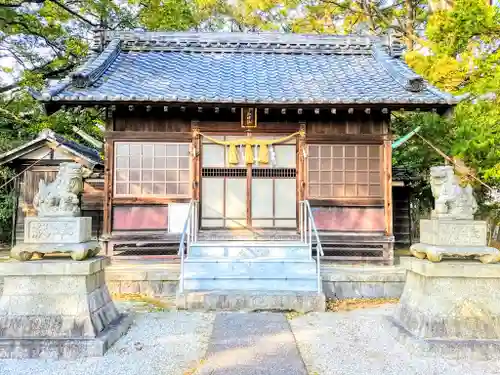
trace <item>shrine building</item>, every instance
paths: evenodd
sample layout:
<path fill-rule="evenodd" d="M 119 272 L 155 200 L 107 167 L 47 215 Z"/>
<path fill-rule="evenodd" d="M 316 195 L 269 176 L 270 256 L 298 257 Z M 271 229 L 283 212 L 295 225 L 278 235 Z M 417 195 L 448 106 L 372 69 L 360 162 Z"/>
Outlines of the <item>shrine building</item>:
<path fill-rule="evenodd" d="M 397 39 L 372 37 L 282 34 L 103 31 L 97 35 L 93 54 L 86 63 L 68 77 L 33 95 L 44 104 L 48 112 L 95 107 L 105 112 L 104 189 L 103 238 L 109 255 L 121 244 L 133 242 L 153 242 L 186 232 L 184 225 L 191 201 L 198 206 L 189 225 L 204 239 L 265 238 L 276 241 L 305 235 L 301 202 L 306 202 L 311 209 L 315 229 L 323 243 L 330 244 L 335 251 L 332 259 L 358 261 L 373 259 L 389 265 L 393 258 L 394 230 L 392 186 L 391 111 L 432 111 L 443 114 L 457 103 L 453 97 L 432 86 L 408 67 L 402 58 L 403 46 Z"/>

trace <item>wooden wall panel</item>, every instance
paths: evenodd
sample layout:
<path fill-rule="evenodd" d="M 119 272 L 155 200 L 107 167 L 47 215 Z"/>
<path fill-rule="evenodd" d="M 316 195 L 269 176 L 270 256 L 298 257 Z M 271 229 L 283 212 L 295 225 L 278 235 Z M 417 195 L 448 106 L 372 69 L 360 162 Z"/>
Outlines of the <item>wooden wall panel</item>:
<path fill-rule="evenodd" d="M 313 207 L 312 211 L 318 231 L 347 231 L 351 232 L 360 231 L 384 231 L 384 209 L 372 207 L 368 208 L 356 207 Z"/>
<path fill-rule="evenodd" d="M 122 230 L 160 230 L 158 229 L 167 230 L 168 228 L 168 206 L 115 206 L 113 209 L 113 231 Z"/>
<path fill-rule="evenodd" d="M 34 168 L 29 170 L 24 173 L 21 182 L 21 192 L 20 196 L 19 203 L 24 212 L 29 216 L 34 214 L 33 207 L 33 199 L 38 190 L 39 181 L 43 179 L 47 183 L 53 182 L 57 174 L 57 166 L 50 166 L 44 167 Z"/>
<path fill-rule="evenodd" d="M 125 117 L 117 116 L 114 131 L 127 131 L 150 132 L 171 132 L 175 133 L 180 132 L 188 132 L 191 130 L 190 121 L 186 119 L 178 118 L 170 118 L 158 116 L 145 116 L 141 117 L 135 116 L 129 116 Z"/>
<path fill-rule="evenodd" d="M 307 121 L 306 137 L 308 143 L 343 144 L 347 144 L 351 143 L 358 144 L 381 144 L 388 136 L 386 123 L 388 122 L 389 118 L 387 114 L 383 114 L 376 112 L 371 114 L 367 114 L 363 112 L 356 112 L 349 114 L 345 112 L 330 116 L 318 116 L 318 118 L 312 118 Z"/>
<path fill-rule="evenodd" d="M 24 218 L 27 216 L 35 216 L 36 212 L 33 207 L 33 199 L 38 190 L 39 182 L 42 178 L 48 183 L 53 182 L 57 174 L 58 166 L 36 166 L 21 175 L 20 188 L 20 193 L 18 203 L 18 208 L 16 217 L 15 238 L 15 243 L 19 243 L 23 242 L 24 236 Z M 92 236 L 95 240 L 102 234 L 103 222 L 103 205 L 104 201 L 103 180 L 89 181 L 84 180 L 84 191 L 81 197 L 81 204 L 82 216 L 88 216 L 92 217 Z"/>
<path fill-rule="evenodd" d="M 307 136 L 316 136 L 320 135 L 327 136 L 350 135 L 379 135 L 383 134 L 383 121 L 379 119 L 374 119 L 368 116 L 360 117 L 355 117 L 353 114 L 353 118 L 343 118 L 308 122 L 307 127 Z"/>
<path fill-rule="evenodd" d="M 82 210 L 97 210 L 104 211 L 104 179 L 93 179 L 84 181 L 84 190 L 82 194 L 81 201 L 81 206 Z"/>
<path fill-rule="evenodd" d="M 200 120 L 197 124 L 201 132 L 222 132 L 230 134 L 240 134 L 245 135 L 246 129 L 242 128 L 240 122 L 232 121 L 206 121 Z M 251 129 L 251 133 L 275 133 L 284 134 L 293 133 L 299 130 L 300 126 L 299 122 L 293 122 L 285 121 L 281 122 L 278 121 L 274 122 L 258 122 L 257 128 Z"/>

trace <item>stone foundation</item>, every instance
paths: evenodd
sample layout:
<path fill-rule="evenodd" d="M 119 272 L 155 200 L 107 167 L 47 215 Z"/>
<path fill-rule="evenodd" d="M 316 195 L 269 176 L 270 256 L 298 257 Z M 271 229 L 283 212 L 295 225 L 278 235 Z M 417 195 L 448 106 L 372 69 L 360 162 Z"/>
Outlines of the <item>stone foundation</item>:
<path fill-rule="evenodd" d="M 131 324 L 131 318 L 119 313 L 111 299 L 105 281 L 104 269 L 109 263 L 109 258 L 99 257 L 88 260 L 74 261 L 57 259 L 28 262 L 9 261 L 0 263 L 0 273 L 4 278 L 3 294 L 0 300 L 0 358 L 72 358 L 103 355 L 112 344 L 127 331 Z"/>
<path fill-rule="evenodd" d="M 328 299 L 365 298 L 399 298 L 403 290 L 405 279 L 405 271 L 399 267 L 391 266 L 326 266 L 322 268 L 323 291 Z"/>
<path fill-rule="evenodd" d="M 475 358 L 480 359 L 500 358 L 500 265 L 484 265 L 480 263 L 461 261 L 448 261 L 436 264 L 426 260 L 407 258 L 403 264 L 407 269 L 407 275 L 405 287 L 391 324 L 397 338 L 412 350 L 435 353 L 459 359 Z"/>
<path fill-rule="evenodd" d="M 294 311 L 302 313 L 315 312 L 324 312 L 326 307 L 325 295 L 323 293 L 309 292 L 304 292 L 254 291 L 243 291 L 239 292 L 235 291 L 222 291 L 212 292 L 209 291 L 205 292 L 188 292 L 176 295 L 176 305 L 178 309 L 196 310 L 205 311 L 244 311 L 248 312 L 273 310 L 278 311 Z"/>
<path fill-rule="evenodd" d="M 328 299 L 333 298 L 399 298 L 403 290 L 405 278 L 405 271 L 399 267 L 389 266 L 342 266 L 326 265 L 322 267 L 323 291 Z M 180 264 L 124 263 L 118 262 L 106 269 L 106 279 L 108 287 L 111 293 L 122 294 L 138 293 L 158 298 L 175 298 L 180 272 Z"/>
<path fill-rule="evenodd" d="M 403 290 L 405 278 L 405 271 L 399 267 L 387 266 L 325 266 L 322 271 L 323 289 L 327 299 L 364 298 L 399 298 Z M 107 288 L 111 294 L 141 294 L 161 299 L 175 299 L 180 271 L 180 264 L 128 262 L 118 262 L 105 269 Z M 2 278 L 0 274 L 0 294 L 2 289 Z"/>

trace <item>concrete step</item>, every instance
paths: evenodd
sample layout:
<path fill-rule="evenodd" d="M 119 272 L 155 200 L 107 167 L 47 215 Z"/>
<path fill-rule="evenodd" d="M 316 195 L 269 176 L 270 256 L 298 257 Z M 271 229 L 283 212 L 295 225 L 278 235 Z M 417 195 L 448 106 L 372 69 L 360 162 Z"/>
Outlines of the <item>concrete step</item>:
<path fill-rule="evenodd" d="M 233 276 L 247 276 L 255 279 L 263 277 L 276 277 L 277 274 L 281 278 L 291 278 L 316 277 L 316 264 L 314 260 L 283 259 L 277 258 L 263 259 L 259 258 L 255 259 L 213 259 L 187 258 L 184 264 L 184 278 L 211 278 Z"/>
<path fill-rule="evenodd" d="M 325 311 L 326 303 L 324 293 L 298 291 L 294 292 L 277 290 L 275 291 L 260 291 L 256 292 L 248 291 L 220 290 L 201 291 L 197 290 L 177 294 L 176 298 L 177 308 L 182 309 L 209 311 L 294 311 L 305 313 L 313 311 L 320 312 Z"/>
<path fill-rule="evenodd" d="M 191 258 L 236 258 L 240 259 L 259 258 L 282 258 L 309 259 L 310 253 L 308 246 L 298 242 L 267 242 L 263 243 L 253 242 L 228 241 L 224 242 L 198 242 L 191 245 L 188 256 Z"/>
<path fill-rule="evenodd" d="M 199 290 L 203 291 L 212 290 L 227 290 L 250 291 L 317 291 L 317 280 L 316 276 L 312 277 L 282 278 L 278 275 L 265 277 L 253 278 L 250 276 L 220 276 L 216 278 L 184 278 L 184 290 Z"/>

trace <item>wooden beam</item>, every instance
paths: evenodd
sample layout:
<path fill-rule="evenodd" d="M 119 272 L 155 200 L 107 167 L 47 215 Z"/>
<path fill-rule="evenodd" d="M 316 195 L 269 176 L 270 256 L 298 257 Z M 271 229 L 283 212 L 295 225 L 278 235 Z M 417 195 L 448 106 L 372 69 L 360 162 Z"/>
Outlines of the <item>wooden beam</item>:
<path fill-rule="evenodd" d="M 104 133 L 107 140 L 120 141 L 161 141 L 184 142 L 189 142 L 192 140 L 192 136 L 191 132 L 145 132 L 135 131 L 109 131 Z"/>
<path fill-rule="evenodd" d="M 147 196 L 142 197 L 113 197 L 113 204 L 117 206 L 120 205 L 165 205 L 171 203 L 189 203 L 191 197 L 180 198 L 182 197 L 176 198 L 161 197 Z"/>
<path fill-rule="evenodd" d="M 309 199 L 311 206 L 337 207 L 380 207 L 380 208 L 384 207 L 384 198 L 341 198 L 319 199 L 313 199 Z"/>
<path fill-rule="evenodd" d="M 345 143 L 356 144 L 383 144 L 386 139 L 390 141 L 388 135 L 378 134 L 349 134 L 327 135 L 316 134 L 314 135 L 306 135 L 306 143 L 325 144 Z"/>

